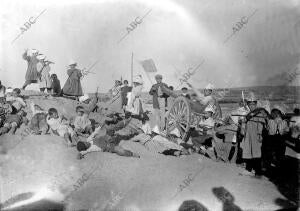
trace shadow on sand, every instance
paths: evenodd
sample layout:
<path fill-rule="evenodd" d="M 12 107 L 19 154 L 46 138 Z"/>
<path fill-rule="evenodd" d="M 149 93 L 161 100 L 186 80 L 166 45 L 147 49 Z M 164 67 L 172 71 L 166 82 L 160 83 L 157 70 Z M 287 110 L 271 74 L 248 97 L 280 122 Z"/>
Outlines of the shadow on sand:
<path fill-rule="evenodd" d="M 242 211 L 242 209 L 238 206 L 234 204 L 234 197 L 228 190 L 223 187 L 214 187 L 216 188 L 212 188 L 212 191 L 215 196 L 223 203 L 223 207 L 222 210 L 225 211 Z"/>
<path fill-rule="evenodd" d="M 276 204 L 281 207 L 285 210 L 297 210 L 297 205 L 299 202 L 299 176 L 300 170 L 299 172 L 300 163 L 298 159 L 288 156 L 286 156 L 283 164 L 280 169 L 273 169 L 273 170 L 268 176 L 269 180 L 274 184 L 275 184 L 278 190 L 282 195 L 288 199 L 288 200 L 278 198 L 273 202 Z"/>
<path fill-rule="evenodd" d="M 183 202 L 180 206 L 178 210 L 179 211 L 208 211 L 208 209 L 203 205 L 197 201 L 195 200 L 185 200 L 187 201 L 183 201 Z"/>

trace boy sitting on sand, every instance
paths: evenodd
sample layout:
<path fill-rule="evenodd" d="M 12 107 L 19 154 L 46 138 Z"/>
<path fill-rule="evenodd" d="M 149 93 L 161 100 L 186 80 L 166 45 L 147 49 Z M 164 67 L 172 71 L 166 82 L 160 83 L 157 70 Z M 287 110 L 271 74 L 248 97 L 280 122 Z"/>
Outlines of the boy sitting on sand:
<path fill-rule="evenodd" d="M 72 128 L 69 126 L 69 122 L 65 117 L 61 116 L 58 115 L 58 111 L 54 108 L 50 108 L 48 111 L 47 122 L 49 126 L 54 133 L 60 135 L 58 136 L 64 137 L 65 141 L 67 142 L 68 146 L 72 146 L 76 145 L 77 139 L 76 135 Z"/>
<path fill-rule="evenodd" d="M 78 106 L 77 105 L 76 110 L 77 115 L 74 120 L 75 132 L 79 135 L 88 135 L 92 134 L 93 130 L 92 127 L 91 122 L 88 117 L 88 114 L 83 107 L 84 106 Z"/>
<path fill-rule="evenodd" d="M 23 123 L 27 124 L 28 123 L 28 119 L 26 117 L 26 113 L 23 111 L 22 110 L 17 113 L 13 113 L 14 110 L 10 104 L 6 102 L 5 98 L 3 97 L 4 98 L 0 98 L 0 106 L 1 110 L 0 119 L 0 125 L 1 127 L 3 123 L 3 127 L 1 128 L 0 129 L 0 135 L 4 134 L 8 132 L 11 134 L 14 134 L 17 128 L 18 127 Z"/>

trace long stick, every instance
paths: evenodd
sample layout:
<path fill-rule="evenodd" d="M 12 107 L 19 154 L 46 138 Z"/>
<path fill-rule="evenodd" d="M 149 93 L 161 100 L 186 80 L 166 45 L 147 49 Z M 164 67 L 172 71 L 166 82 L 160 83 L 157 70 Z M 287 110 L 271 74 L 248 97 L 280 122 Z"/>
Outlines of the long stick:
<path fill-rule="evenodd" d="M 243 89 L 242 91 L 242 98 L 244 104 L 245 102 Z"/>
<path fill-rule="evenodd" d="M 133 86 L 133 53 L 132 51 L 131 64 L 131 86 Z"/>

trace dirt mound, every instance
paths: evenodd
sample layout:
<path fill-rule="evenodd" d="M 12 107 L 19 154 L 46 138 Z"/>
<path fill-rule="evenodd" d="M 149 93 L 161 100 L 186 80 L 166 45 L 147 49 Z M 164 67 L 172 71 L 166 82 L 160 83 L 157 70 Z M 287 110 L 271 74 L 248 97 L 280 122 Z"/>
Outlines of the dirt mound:
<path fill-rule="evenodd" d="M 127 158 L 108 153 L 91 153 L 81 160 L 76 159 L 76 149 L 66 147 L 62 138 L 55 136 L 29 136 L 21 140 L 20 136 L 6 136 L 1 137 L 1 141 L 7 150 L 6 154 L 1 156 L 2 197 L 1 198 L 2 208 L 26 204 L 23 210 L 34 203 L 43 200 L 51 201 L 55 203 L 60 203 L 68 210 L 90 209 L 99 210 L 107 209 L 134 210 L 176 210 L 184 200 L 195 199 L 205 206 L 210 210 L 221 210 L 222 204 L 214 195 L 212 189 L 218 187 L 223 187 L 235 197 L 234 203 L 246 210 L 272 210 L 279 208 L 274 202 L 277 198 L 284 199 L 270 182 L 253 178 L 239 176 L 237 167 L 220 163 L 216 163 L 199 155 L 194 155 L 180 158 L 158 155 L 153 157 L 148 153 L 142 153 L 141 158 Z M 12 198 L 25 193 L 33 193 L 32 198 L 13 201 Z M 128 142 L 122 145 L 131 148 Z"/>
<path fill-rule="evenodd" d="M 178 158 L 151 153 L 138 143 L 122 142 L 123 147 L 140 153 L 141 158 L 134 158 L 120 157 L 115 154 L 98 152 L 89 154 L 82 160 L 77 159 L 77 152 L 75 148 L 68 148 L 61 137 L 48 135 L 42 136 L 28 136 L 21 138 L 19 130 L 15 136 L 5 135 L 0 137 L 0 144 L 5 148 L 6 154 L 0 154 L 1 180 L 1 195 L 0 202 L 3 210 L 60 210 L 64 209 L 69 210 L 165 210 L 177 210 L 185 200 L 196 200 L 210 210 L 222 210 L 222 201 L 214 194 L 213 190 L 226 190 L 232 197 L 231 204 L 238 206 L 244 210 L 274 210 L 280 208 L 276 203 L 278 199 L 284 201 L 285 199 L 271 182 L 239 175 L 240 169 L 233 165 L 214 162 L 200 155 L 195 155 Z M 70 99 L 33 96 L 31 92 L 30 98 L 26 99 L 28 104 L 34 102 L 46 110 L 52 107 L 57 108 L 59 112 L 69 118 L 75 115 L 75 109 L 77 102 Z M 92 113 L 92 116 L 101 120 L 101 116 Z"/>

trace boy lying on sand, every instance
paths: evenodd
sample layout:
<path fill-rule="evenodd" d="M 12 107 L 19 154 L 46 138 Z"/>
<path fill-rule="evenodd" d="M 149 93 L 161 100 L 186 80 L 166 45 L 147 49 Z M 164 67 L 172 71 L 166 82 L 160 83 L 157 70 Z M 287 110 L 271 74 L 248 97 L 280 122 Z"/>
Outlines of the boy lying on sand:
<path fill-rule="evenodd" d="M 78 157 L 79 159 L 83 158 L 85 154 L 92 152 L 101 151 L 106 152 L 115 153 L 121 156 L 132 157 L 139 157 L 139 155 L 123 148 L 119 145 L 120 141 L 123 140 L 127 140 L 131 138 L 132 137 L 118 135 L 114 135 L 113 131 L 108 132 L 106 135 L 107 131 L 104 127 L 101 133 L 97 135 L 95 139 L 91 142 L 87 142 L 79 141 L 77 144 L 77 149 L 79 152 Z"/>
<path fill-rule="evenodd" d="M 114 126 L 110 125 L 111 126 L 106 126 L 104 125 L 97 128 L 94 133 L 90 136 L 86 142 L 84 141 L 79 141 L 77 144 L 77 150 L 79 151 L 78 158 L 79 159 L 83 158 L 85 154 L 92 152 L 100 151 L 107 152 L 115 153 L 121 156 L 132 157 L 139 157 L 139 155 L 123 148 L 119 145 L 120 141 L 123 140 L 128 140 L 137 134 L 123 135 L 115 134 L 115 131 L 122 128 L 126 126 L 130 120 L 131 119 L 127 119 Z"/>

